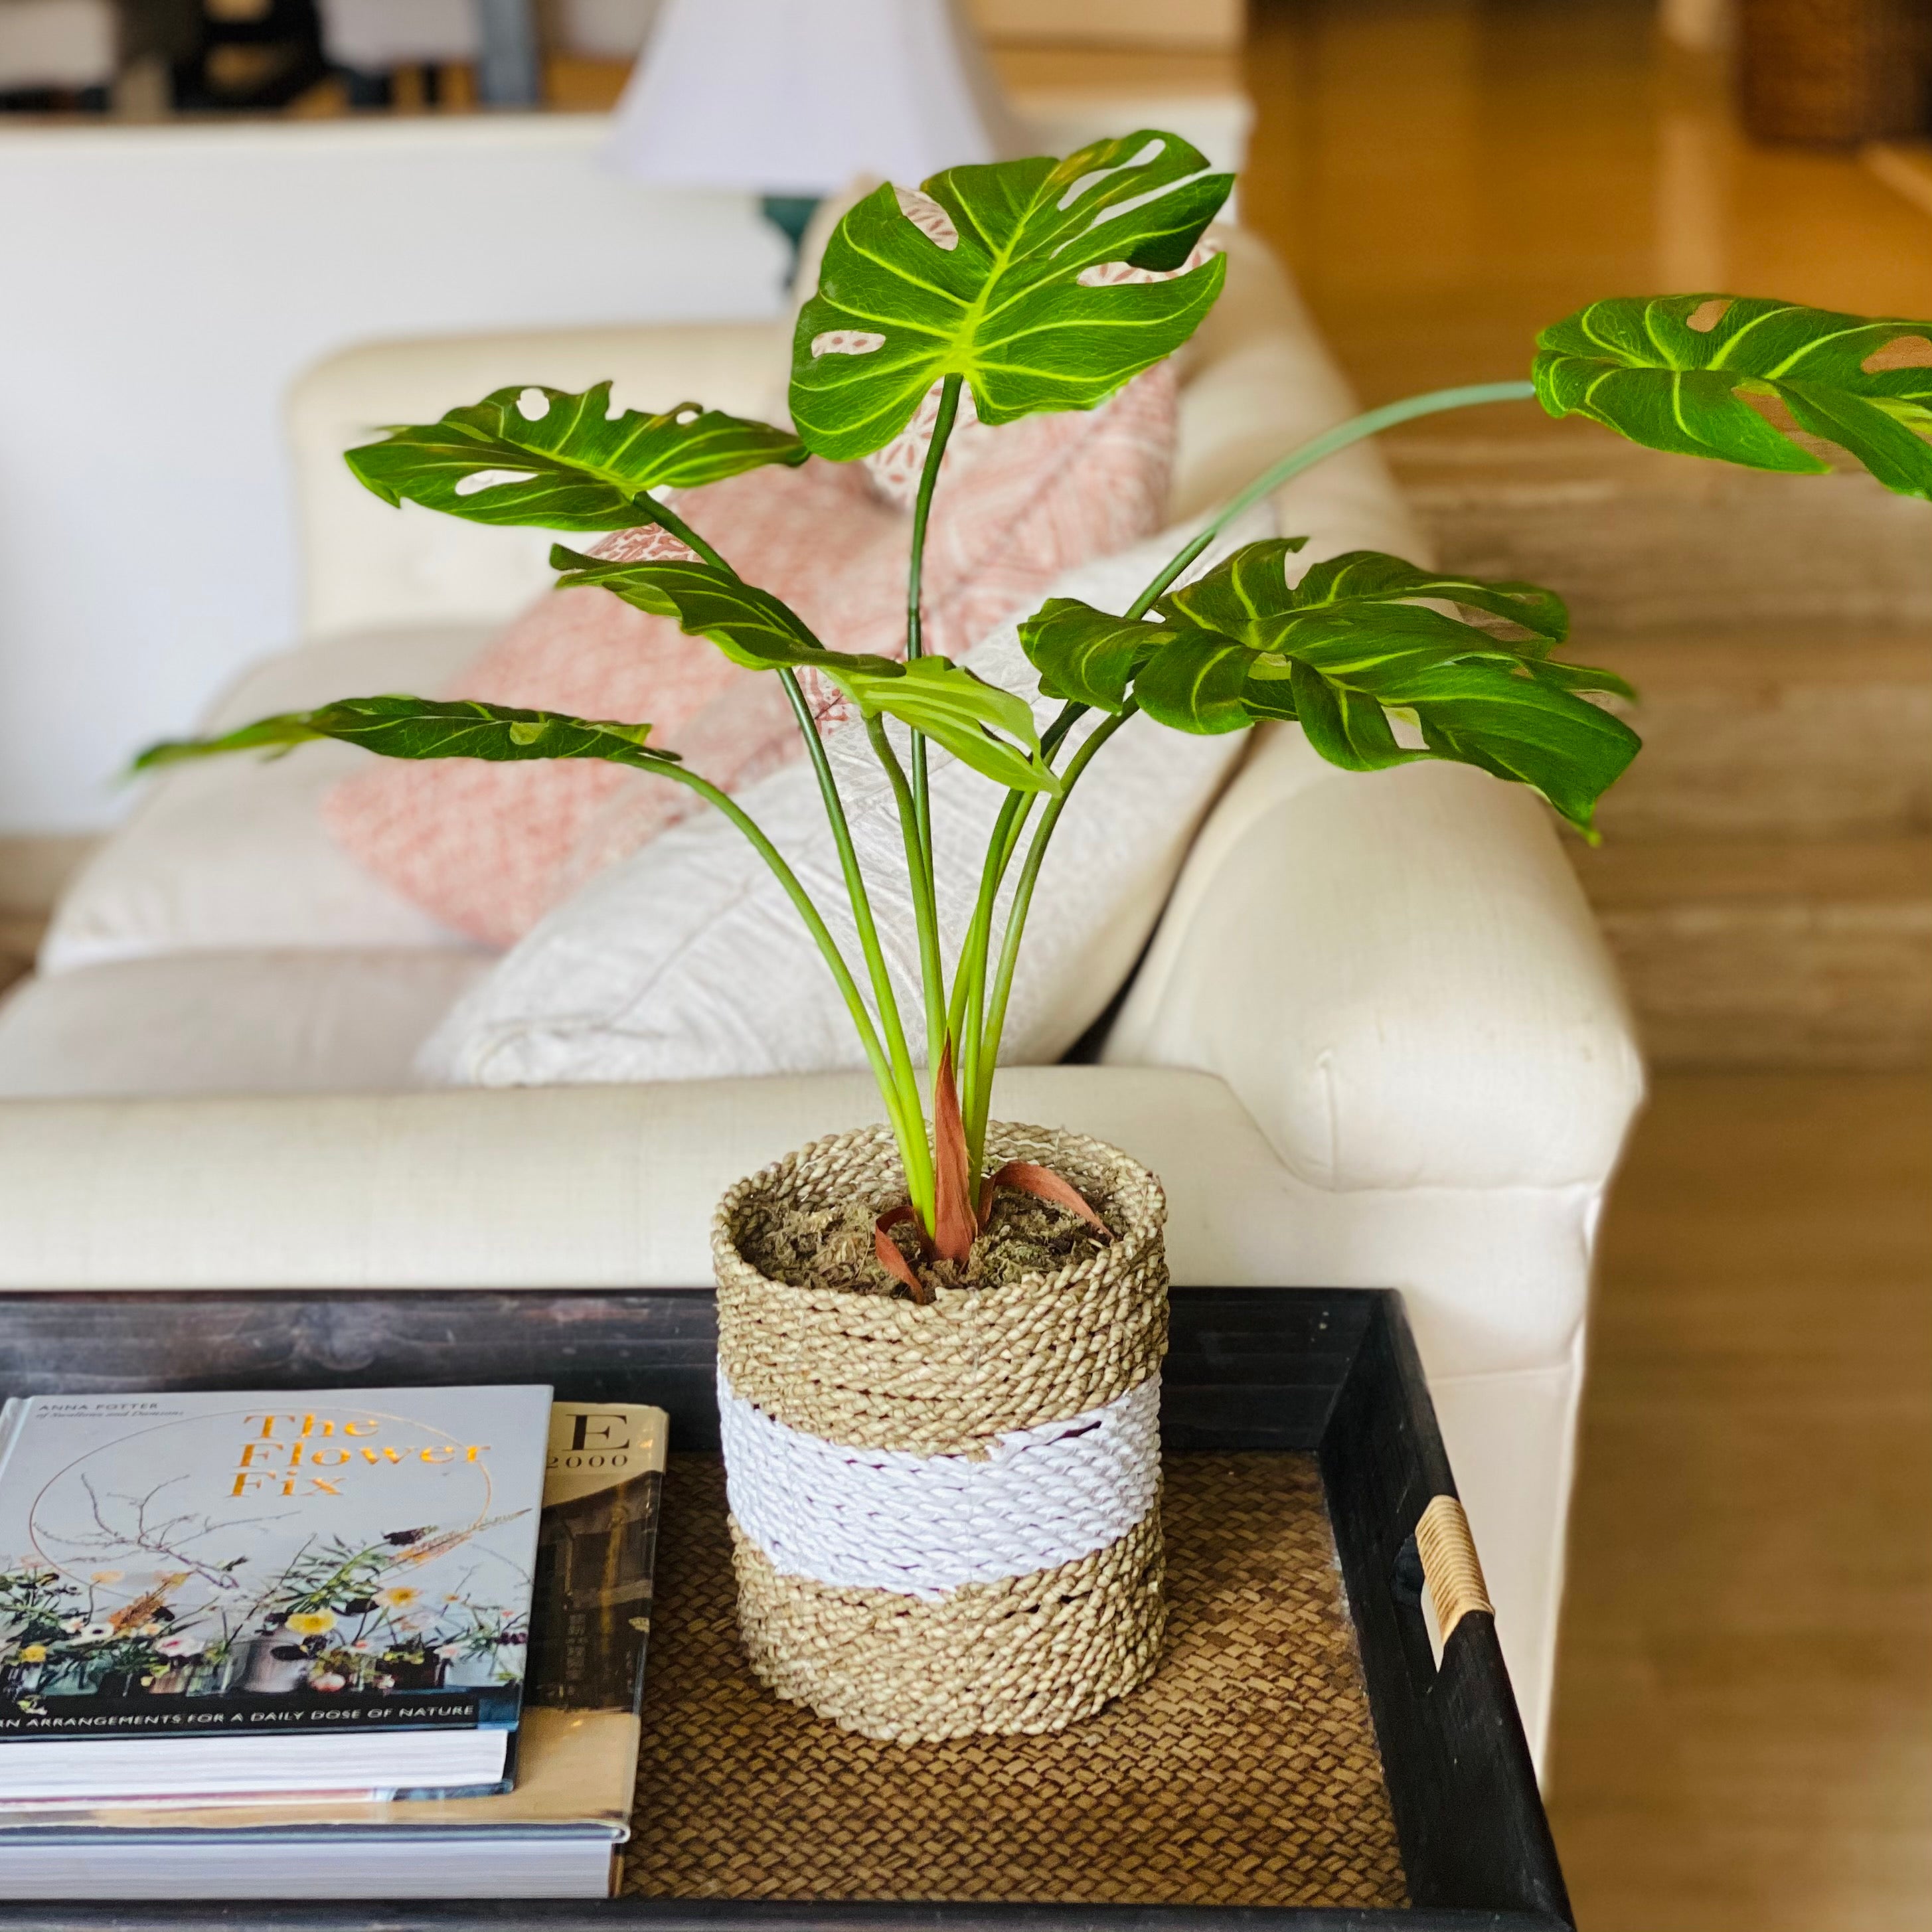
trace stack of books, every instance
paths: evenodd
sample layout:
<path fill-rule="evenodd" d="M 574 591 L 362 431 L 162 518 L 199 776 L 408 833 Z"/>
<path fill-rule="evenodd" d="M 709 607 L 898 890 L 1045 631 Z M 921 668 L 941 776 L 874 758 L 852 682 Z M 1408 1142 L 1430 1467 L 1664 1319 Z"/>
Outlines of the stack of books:
<path fill-rule="evenodd" d="M 652 1407 L 555 1402 L 548 1387 L 503 1387 L 58 1396 L 7 1402 L 0 1420 L 0 1899 L 594 1897 L 611 1891 L 631 1811 L 668 1418 Z"/>

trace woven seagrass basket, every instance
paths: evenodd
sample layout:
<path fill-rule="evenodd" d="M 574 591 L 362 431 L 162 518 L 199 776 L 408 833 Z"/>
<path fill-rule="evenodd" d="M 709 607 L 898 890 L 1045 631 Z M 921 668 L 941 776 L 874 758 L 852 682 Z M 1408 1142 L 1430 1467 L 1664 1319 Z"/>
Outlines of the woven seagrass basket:
<path fill-rule="evenodd" d="M 1113 1232 L 1113 1241 L 1087 1260 L 987 1289 L 942 1290 L 928 1306 L 886 1295 L 784 1285 L 756 1266 L 762 1233 L 785 1208 L 824 1210 L 858 1198 L 876 1214 L 904 1198 L 901 1165 L 886 1130 L 862 1130 L 812 1144 L 729 1190 L 712 1224 L 719 1326 L 719 1392 L 741 1632 L 753 1669 L 772 1690 L 856 1732 L 900 1743 L 1064 1729 L 1144 1681 L 1156 1664 L 1165 1616 L 1160 1516 L 1159 1372 L 1168 1336 L 1164 1196 L 1156 1178 L 1118 1150 L 1078 1135 L 994 1123 L 987 1138 L 988 1165 L 1020 1158 L 1052 1167 L 1082 1192 Z"/>

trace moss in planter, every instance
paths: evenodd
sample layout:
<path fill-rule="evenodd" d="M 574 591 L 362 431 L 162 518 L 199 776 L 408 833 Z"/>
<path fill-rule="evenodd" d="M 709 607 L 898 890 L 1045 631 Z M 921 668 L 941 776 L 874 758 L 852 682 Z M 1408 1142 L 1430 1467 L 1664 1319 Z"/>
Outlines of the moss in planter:
<path fill-rule="evenodd" d="M 1055 1272 L 1099 1253 L 1102 1244 L 1077 1215 L 1034 1197 L 1002 1189 L 963 1268 L 946 1262 L 922 1263 L 909 1224 L 901 1223 L 892 1233 L 910 1264 L 935 1289 L 998 1288 L 1028 1274 Z M 908 1298 L 908 1292 L 880 1264 L 873 1246 L 876 1206 L 855 1200 L 834 1210 L 788 1210 L 772 1218 L 760 1240 L 746 1246 L 746 1258 L 770 1278 L 795 1286 L 809 1286 Z"/>

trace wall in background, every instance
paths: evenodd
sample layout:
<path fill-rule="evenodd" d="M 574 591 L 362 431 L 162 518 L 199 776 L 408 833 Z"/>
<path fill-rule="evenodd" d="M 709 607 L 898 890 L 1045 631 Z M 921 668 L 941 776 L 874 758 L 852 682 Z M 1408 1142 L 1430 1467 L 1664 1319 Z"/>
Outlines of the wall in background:
<path fill-rule="evenodd" d="M 655 21 L 662 0 L 549 0 L 546 23 L 550 44 L 559 50 L 584 57 L 620 59 L 632 59 L 641 48 Z"/>
<path fill-rule="evenodd" d="M 381 336 L 774 313 L 787 261 L 784 244 L 745 197 L 644 190 L 604 171 L 595 158 L 604 123 L 598 116 L 160 128 L 25 126 L 0 130 L 0 227 L 8 254 L 0 340 L 0 712 L 15 722 L 0 766 L 0 832 L 73 832 L 103 825 L 121 808 L 114 775 L 142 742 L 188 725 L 206 698 L 245 661 L 295 640 L 297 572 L 280 401 L 292 376 L 321 354 Z"/>
<path fill-rule="evenodd" d="M 298 640 L 299 573 L 282 404 L 293 376 L 324 354 L 375 338 L 776 314 L 789 260 L 785 244 L 745 196 L 639 188 L 601 166 L 602 115 L 512 115 L 214 125 L 0 128 L 0 229 L 8 253 L 0 315 L 0 712 L 16 722 L 0 762 L 0 836 L 91 832 L 113 822 L 131 794 L 115 782 L 129 754 L 155 737 L 183 730 L 242 664 Z M 1198 144 L 1217 166 L 1239 166 L 1250 112 L 1239 94 L 1053 88 L 1016 96 L 1042 152 L 1064 152 L 1122 127 L 1166 126 Z"/>
<path fill-rule="evenodd" d="M 1245 26 L 1246 0 L 969 0 L 969 11 L 985 34 L 998 40 L 1231 50 L 1241 44 Z"/>

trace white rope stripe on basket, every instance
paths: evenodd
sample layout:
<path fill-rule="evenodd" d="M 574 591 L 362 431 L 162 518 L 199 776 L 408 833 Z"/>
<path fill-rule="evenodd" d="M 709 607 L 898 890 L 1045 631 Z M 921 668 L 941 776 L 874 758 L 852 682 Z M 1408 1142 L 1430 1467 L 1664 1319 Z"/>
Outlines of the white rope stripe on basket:
<path fill-rule="evenodd" d="M 718 1396 L 730 1514 L 778 1570 L 836 1587 L 874 1588 L 933 1600 L 963 1586 L 1026 1575 L 1078 1559 L 1111 1544 L 1142 1520 L 1156 1499 L 1160 1469 L 1158 1373 L 1105 1406 L 1070 1418 L 1006 1433 L 983 1460 L 956 1455 L 921 1457 L 902 1451 L 842 1446 L 788 1427 L 734 1393 L 720 1364 Z"/>

